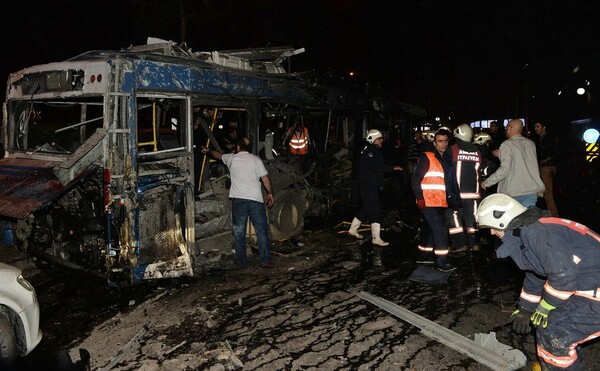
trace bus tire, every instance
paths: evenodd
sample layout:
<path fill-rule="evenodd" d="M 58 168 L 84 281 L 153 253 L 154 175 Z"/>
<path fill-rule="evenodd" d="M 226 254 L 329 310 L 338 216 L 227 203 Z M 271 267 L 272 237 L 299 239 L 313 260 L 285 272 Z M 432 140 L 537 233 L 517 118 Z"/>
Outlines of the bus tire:
<path fill-rule="evenodd" d="M 269 211 L 270 231 L 272 240 L 279 241 L 288 239 L 296 235 L 302 231 L 304 224 L 304 217 L 306 209 L 306 199 L 303 193 L 289 189 L 278 192 L 275 196 L 274 204 Z"/>

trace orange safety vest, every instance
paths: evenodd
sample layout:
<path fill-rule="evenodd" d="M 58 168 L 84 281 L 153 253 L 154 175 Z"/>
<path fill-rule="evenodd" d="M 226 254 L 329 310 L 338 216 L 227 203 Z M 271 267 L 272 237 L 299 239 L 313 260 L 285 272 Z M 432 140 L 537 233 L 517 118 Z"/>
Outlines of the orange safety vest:
<path fill-rule="evenodd" d="M 304 155 L 308 154 L 308 130 L 305 126 L 299 136 L 295 130 L 292 134 L 289 145 L 290 154 L 295 155 Z M 291 132 L 292 128 L 288 131 Z"/>
<path fill-rule="evenodd" d="M 426 206 L 429 207 L 448 207 L 446 196 L 446 189 L 444 177 L 444 170 L 441 164 L 432 152 L 425 152 L 425 153 L 429 160 L 429 166 L 428 170 L 421 182 L 421 187 Z"/>

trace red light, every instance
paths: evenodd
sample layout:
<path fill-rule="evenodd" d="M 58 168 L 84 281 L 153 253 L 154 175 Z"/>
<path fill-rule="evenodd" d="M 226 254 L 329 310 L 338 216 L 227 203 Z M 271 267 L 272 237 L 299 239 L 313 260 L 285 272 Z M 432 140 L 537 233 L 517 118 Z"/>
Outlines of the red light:
<path fill-rule="evenodd" d="M 349 74 L 350 77 L 352 77 L 356 74 L 355 73 L 354 71 L 350 71 Z"/>
<path fill-rule="evenodd" d="M 91 75 L 90 78 L 90 82 L 93 83 L 94 83 L 96 79 L 95 75 Z"/>

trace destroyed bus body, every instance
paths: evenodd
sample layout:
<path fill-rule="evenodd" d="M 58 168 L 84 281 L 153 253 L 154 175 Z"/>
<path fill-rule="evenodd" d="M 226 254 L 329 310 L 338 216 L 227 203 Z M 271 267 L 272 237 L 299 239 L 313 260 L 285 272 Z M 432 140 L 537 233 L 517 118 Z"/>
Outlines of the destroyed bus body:
<path fill-rule="evenodd" d="M 110 283 L 136 283 L 146 279 L 191 275 L 206 259 L 209 248 L 204 247 L 201 238 L 211 234 L 213 244 L 231 252 L 231 245 L 220 237 L 228 235 L 230 217 L 227 194 L 228 178 L 225 170 L 194 151 L 201 145 L 217 146 L 226 137 L 213 134 L 222 128 L 219 119 L 234 122 L 235 136 L 247 136 L 254 142 L 254 151 L 275 152 L 267 123 L 278 126 L 295 111 L 296 117 L 307 108 L 327 112 L 326 105 L 311 95 L 303 82 L 284 71 L 279 63 L 298 51 L 288 48 L 266 51 L 280 57 L 274 61 L 264 61 L 260 52 L 249 50 L 239 56 L 234 53 L 196 53 L 170 42 L 162 42 L 121 51 L 93 51 L 65 61 L 26 68 L 9 76 L 2 131 L 5 153 L 0 162 L 0 223 L 11 237 L 6 239 L 40 259 L 106 276 Z M 280 238 L 288 238 L 301 230 L 303 218 L 312 198 L 304 175 L 288 162 L 272 159 L 266 161 L 279 197 L 271 213 L 271 232 Z M 212 246 L 208 237 L 205 245 Z"/>

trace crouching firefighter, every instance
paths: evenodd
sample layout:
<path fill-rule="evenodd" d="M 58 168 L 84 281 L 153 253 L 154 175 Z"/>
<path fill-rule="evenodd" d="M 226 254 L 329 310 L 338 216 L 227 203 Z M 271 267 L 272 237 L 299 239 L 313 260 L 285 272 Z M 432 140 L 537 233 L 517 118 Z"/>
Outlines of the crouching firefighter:
<path fill-rule="evenodd" d="M 383 176 L 384 172 L 400 171 L 404 169 L 399 166 L 389 165 L 385 164 L 381 151 L 383 140 L 382 133 L 376 129 L 370 129 L 367 134 L 366 139 L 368 143 L 361 152 L 358 173 L 359 171 L 359 188 L 361 203 L 361 207 L 352 222 L 348 232 L 351 235 L 359 239 L 365 238 L 358 231 L 362 222 L 368 218 L 371 222 L 372 240 L 373 245 L 384 247 L 390 244 L 380 238 L 380 228 L 381 209 L 379 192 L 383 189 Z"/>
<path fill-rule="evenodd" d="M 503 240 L 496 253 L 499 258 L 511 257 L 520 268 L 526 272 L 517 310 L 512 315 L 514 331 L 523 334 L 528 333 L 531 325 L 536 328 L 537 354 L 544 370 L 585 370 L 579 346 L 583 343 L 600 336 L 600 236 L 585 226 L 566 219 L 546 217 L 550 214 L 535 207 L 527 209 L 510 196 L 503 194 L 493 194 L 483 199 L 478 210 L 479 228 L 491 228 L 491 233 Z"/>

